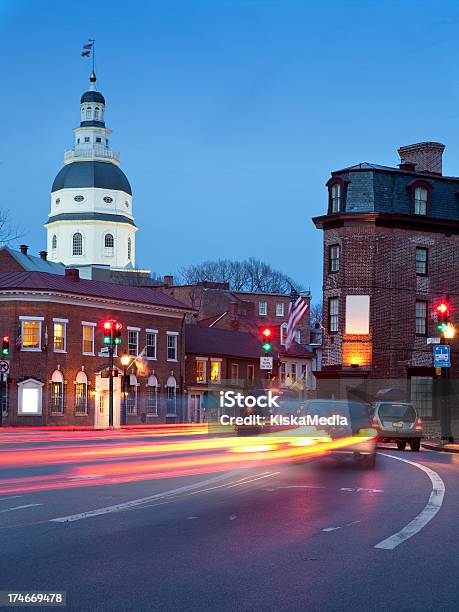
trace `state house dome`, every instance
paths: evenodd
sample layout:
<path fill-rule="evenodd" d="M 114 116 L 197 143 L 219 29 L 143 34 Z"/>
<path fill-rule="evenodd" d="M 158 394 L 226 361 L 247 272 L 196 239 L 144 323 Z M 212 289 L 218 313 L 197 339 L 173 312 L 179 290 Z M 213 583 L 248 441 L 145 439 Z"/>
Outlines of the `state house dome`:
<path fill-rule="evenodd" d="M 110 162 L 96 161 L 79 161 L 65 165 L 59 172 L 54 180 L 52 187 L 52 192 L 68 188 L 100 188 L 110 190 L 118 190 L 132 195 L 130 184 L 126 176 L 118 166 Z"/>

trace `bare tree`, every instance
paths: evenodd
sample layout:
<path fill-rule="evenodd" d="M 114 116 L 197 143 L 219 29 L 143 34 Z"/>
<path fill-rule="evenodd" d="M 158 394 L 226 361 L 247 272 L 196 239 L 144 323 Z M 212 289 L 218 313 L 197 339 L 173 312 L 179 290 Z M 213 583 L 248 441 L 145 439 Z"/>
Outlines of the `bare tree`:
<path fill-rule="evenodd" d="M 23 236 L 23 232 L 20 231 L 17 226 L 14 226 L 11 220 L 10 214 L 8 210 L 0 210 L 0 246 L 5 245 L 11 245 L 15 243 Z"/>
<path fill-rule="evenodd" d="M 312 322 L 316 323 L 316 322 L 323 326 L 323 305 L 322 301 L 321 301 L 311 305 L 310 313 L 310 317 Z"/>
<path fill-rule="evenodd" d="M 231 290 L 240 291 L 282 293 L 288 292 L 294 283 L 288 276 L 276 270 L 272 269 L 270 265 L 254 258 L 249 258 L 248 260 L 240 261 L 221 260 L 215 261 L 206 261 L 199 264 L 188 266 L 180 270 L 178 274 L 178 281 L 187 284 L 195 284 L 201 282 L 227 282 Z M 301 290 L 300 286 L 296 285 L 297 289 Z"/>

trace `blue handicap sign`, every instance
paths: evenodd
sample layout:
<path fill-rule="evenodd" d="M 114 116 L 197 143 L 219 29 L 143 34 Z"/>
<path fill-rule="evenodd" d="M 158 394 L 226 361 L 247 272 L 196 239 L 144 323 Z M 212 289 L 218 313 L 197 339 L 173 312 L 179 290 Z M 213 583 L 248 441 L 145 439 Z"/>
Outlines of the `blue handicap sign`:
<path fill-rule="evenodd" d="M 450 346 L 446 345 L 437 345 L 433 347 L 434 367 L 437 368 L 443 368 L 450 367 L 451 363 L 450 362 Z"/>

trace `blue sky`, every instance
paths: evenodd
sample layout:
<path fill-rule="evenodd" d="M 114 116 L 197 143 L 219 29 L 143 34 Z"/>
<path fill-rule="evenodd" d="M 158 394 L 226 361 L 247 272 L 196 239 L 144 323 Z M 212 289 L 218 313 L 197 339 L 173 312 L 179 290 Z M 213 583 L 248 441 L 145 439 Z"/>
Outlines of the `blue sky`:
<path fill-rule="evenodd" d="M 43 225 L 48 215 L 51 183 L 62 165 L 63 151 L 71 147 L 72 131 L 79 119 L 79 97 L 88 85 L 89 62 L 80 57 L 81 45 L 89 38 L 96 38 L 98 86 L 107 99 L 107 126 L 113 129 L 112 146 L 122 154 L 122 166 L 133 188 L 137 235 L 137 264 L 160 274 L 172 273 L 184 265 L 207 259 L 257 257 L 290 275 L 320 298 L 322 269 L 322 236 L 310 220 L 326 209 L 326 183 L 331 170 L 366 160 L 395 166 L 398 146 L 422 140 L 437 140 L 446 144 L 444 173 L 459 175 L 459 48 L 458 41 L 459 9 L 455 2 L 374 2 L 240 1 L 236 0 L 143 2 L 43 1 L 0 0 L 2 82 L 1 208 L 10 209 L 13 218 L 26 231 L 23 239 L 35 253 L 46 246 Z"/>

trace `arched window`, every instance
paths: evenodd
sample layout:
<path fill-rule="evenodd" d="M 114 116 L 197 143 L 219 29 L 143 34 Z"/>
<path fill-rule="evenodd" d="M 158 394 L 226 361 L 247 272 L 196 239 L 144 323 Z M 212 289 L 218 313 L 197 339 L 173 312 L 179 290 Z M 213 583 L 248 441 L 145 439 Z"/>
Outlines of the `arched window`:
<path fill-rule="evenodd" d="M 129 236 L 127 244 L 127 252 L 128 260 L 131 261 L 132 250 L 132 246 L 131 239 Z"/>
<path fill-rule="evenodd" d="M 108 233 L 105 235 L 104 242 L 105 257 L 106 256 L 112 257 L 114 253 L 114 238 L 112 234 Z"/>
<path fill-rule="evenodd" d="M 55 235 L 53 235 L 52 240 L 52 249 L 54 252 L 57 248 L 57 236 Z"/>
<path fill-rule="evenodd" d="M 287 327 L 288 329 L 287 323 L 283 323 L 280 328 L 280 341 L 281 345 L 285 345 L 286 344 L 287 334 Z"/>
<path fill-rule="evenodd" d="M 83 255 L 83 237 L 81 233 L 80 232 L 76 232 L 73 236 L 72 243 L 72 252 L 73 256 L 79 256 Z"/>
<path fill-rule="evenodd" d="M 87 107 L 86 110 L 86 120 L 91 119 L 91 107 Z"/>
<path fill-rule="evenodd" d="M 79 371 L 76 378 L 75 383 L 75 414 L 87 414 L 88 408 L 88 382 L 86 373 L 83 371 Z"/>
<path fill-rule="evenodd" d="M 150 375 L 147 382 L 146 412 L 148 415 L 158 416 L 158 390 L 159 384 L 157 379 L 155 375 Z"/>
<path fill-rule="evenodd" d="M 176 380 L 174 376 L 169 376 L 167 380 L 166 387 L 166 411 L 167 415 L 176 415 L 177 405 L 177 385 Z"/>
<path fill-rule="evenodd" d="M 64 414 L 64 380 L 62 372 L 59 370 L 55 370 L 52 375 L 50 383 L 49 404 L 49 412 L 57 414 Z"/>
<path fill-rule="evenodd" d="M 128 378 L 128 383 L 125 388 L 125 399 L 126 411 L 127 415 L 137 415 L 137 385 L 138 385 L 136 376 L 132 373 Z"/>
<path fill-rule="evenodd" d="M 94 112 L 94 119 L 97 120 L 99 119 L 99 109 L 100 111 L 99 107 L 95 107 Z"/>

